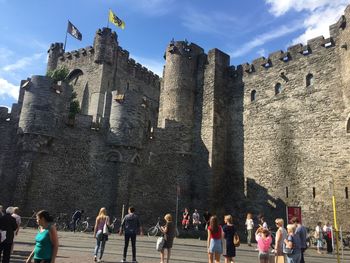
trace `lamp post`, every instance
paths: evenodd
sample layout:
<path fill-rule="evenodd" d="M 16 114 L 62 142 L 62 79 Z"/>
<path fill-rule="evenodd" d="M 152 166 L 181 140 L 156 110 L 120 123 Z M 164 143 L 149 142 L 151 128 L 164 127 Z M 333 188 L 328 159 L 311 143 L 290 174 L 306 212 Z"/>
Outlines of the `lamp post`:
<path fill-rule="evenodd" d="M 340 263 L 339 247 L 338 234 L 339 234 L 338 229 L 337 221 L 336 208 L 336 202 L 334 190 L 334 179 L 332 179 L 332 181 L 330 183 L 330 187 L 332 195 L 332 204 L 333 210 L 334 224 L 335 232 L 336 244 L 337 262 Z"/>

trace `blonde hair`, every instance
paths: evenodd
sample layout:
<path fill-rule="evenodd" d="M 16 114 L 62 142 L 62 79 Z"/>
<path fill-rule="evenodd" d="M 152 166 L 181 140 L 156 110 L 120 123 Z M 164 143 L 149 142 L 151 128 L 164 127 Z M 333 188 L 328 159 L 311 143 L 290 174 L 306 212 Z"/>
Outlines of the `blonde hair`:
<path fill-rule="evenodd" d="M 294 233 L 296 229 L 295 224 L 288 224 L 287 227 L 287 232 L 290 233 Z"/>
<path fill-rule="evenodd" d="M 107 216 L 107 211 L 105 207 L 102 207 L 99 211 L 99 213 L 96 219 L 98 220 L 101 219 L 105 219 Z"/>
<path fill-rule="evenodd" d="M 278 226 L 283 227 L 284 225 L 284 220 L 281 218 L 277 218 L 276 217 L 275 222 Z"/>
<path fill-rule="evenodd" d="M 250 213 L 247 214 L 247 219 L 252 219 L 252 214 Z"/>
<path fill-rule="evenodd" d="M 232 224 L 233 223 L 233 219 L 231 215 L 225 215 L 224 218 L 229 224 Z"/>
<path fill-rule="evenodd" d="M 170 213 L 169 213 L 165 215 L 164 218 L 167 222 L 172 222 L 172 217 Z"/>

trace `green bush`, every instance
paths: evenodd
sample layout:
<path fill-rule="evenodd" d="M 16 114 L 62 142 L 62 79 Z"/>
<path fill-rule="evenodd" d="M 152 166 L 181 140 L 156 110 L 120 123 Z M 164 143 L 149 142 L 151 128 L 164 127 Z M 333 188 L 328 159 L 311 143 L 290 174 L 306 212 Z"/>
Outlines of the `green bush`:
<path fill-rule="evenodd" d="M 72 92 L 70 104 L 69 113 L 68 117 L 71 119 L 74 119 L 76 114 L 80 113 L 80 107 L 79 102 L 76 98 L 77 96 L 76 92 Z"/>
<path fill-rule="evenodd" d="M 47 71 L 46 76 L 50 77 L 52 78 L 54 82 L 63 81 L 67 77 L 69 73 L 69 69 L 63 66 L 61 67 L 54 69 L 56 70 L 51 70 Z"/>

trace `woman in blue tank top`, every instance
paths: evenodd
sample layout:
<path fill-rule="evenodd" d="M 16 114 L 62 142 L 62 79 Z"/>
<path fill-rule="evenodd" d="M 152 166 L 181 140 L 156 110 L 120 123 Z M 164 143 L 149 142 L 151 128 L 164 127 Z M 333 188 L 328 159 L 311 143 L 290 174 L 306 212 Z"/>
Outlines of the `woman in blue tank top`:
<path fill-rule="evenodd" d="M 58 247 L 58 239 L 56 227 L 53 223 L 53 219 L 46 210 L 41 210 L 36 215 L 37 222 L 39 226 L 37 234 L 35 238 L 36 244 L 34 249 L 28 258 L 26 263 L 30 263 L 33 257 L 35 263 L 54 263 L 57 255 Z"/>

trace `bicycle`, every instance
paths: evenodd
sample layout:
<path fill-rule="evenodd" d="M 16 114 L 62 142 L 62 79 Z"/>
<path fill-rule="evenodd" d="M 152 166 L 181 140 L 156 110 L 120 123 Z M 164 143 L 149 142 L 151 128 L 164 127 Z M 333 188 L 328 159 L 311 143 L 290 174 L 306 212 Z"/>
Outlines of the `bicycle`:
<path fill-rule="evenodd" d="M 78 220 L 76 223 L 76 231 L 79 232 L 87 232 L 89 228 L 89 224 L 88 220 L 91 218 L 87 217 L 86 217 L 84 221 Z"/>
<path fill-rule="evenodd" d="M 158 217 L 158 220 L 156 225 L 149 228 L 147 232 L 148 237 L 154 236 L 152 237 L 154 237 L 158 235 L 158 233 L 161 233 L 160 224 L 160 217 Z"/>
<path fill-rule="evenodd" d="M 58 231 L 71 231 L 71 223 L 69 219 L 68 220 L 68 215 L 64 213 L 61 213 L 56 217 L 55 222 L 56 222 L 55 224 Z"/>
<path fill-rule="evenodd" d="M 36 217 L 36 211 L 32 210 L 32 214 L 30 218 L 29 216 L 27 221 L 26 224 L 23 225 L 23 229 L 27 228 L 28 227 L 35 227 L 37 226 Z M 23 218 L 25 218 L 24 216 Z"/>
<path fill-rule="evenodd" d="M 120 229 L 120 221 L 115 217 L 113 217 L 113 220 L 111 224 L 110 225 L 111 233 L 119 233 Z"/>

